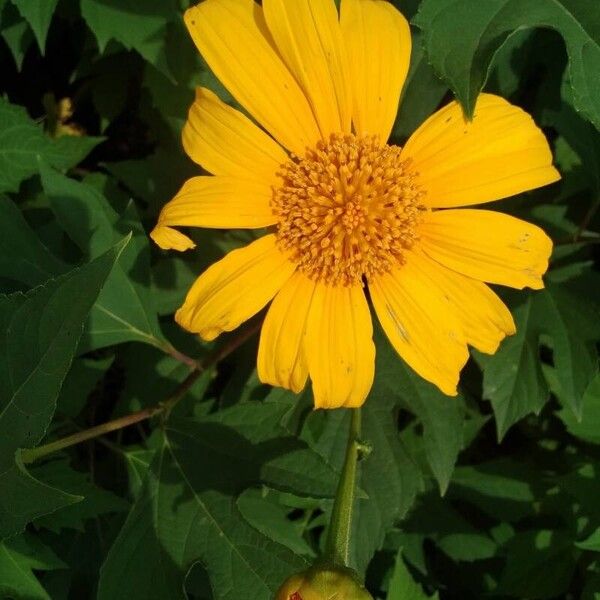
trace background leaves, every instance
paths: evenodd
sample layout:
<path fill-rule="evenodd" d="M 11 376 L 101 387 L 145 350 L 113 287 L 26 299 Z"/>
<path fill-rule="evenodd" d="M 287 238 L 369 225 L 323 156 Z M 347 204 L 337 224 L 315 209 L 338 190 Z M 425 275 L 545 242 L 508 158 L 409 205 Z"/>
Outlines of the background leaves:
<path fill-rule="evenodd" d="M 160 208 L 197 169 L 181 150 L 180 133 L 196 85 L 208 85 L 226 101 L 233 100 L 201 62 L 181 20 L 187 0 L 0 0 L 0 420 L 0 596 L 14 599 L 159 598 L 231 599 L 240 596 L 268 600 L 284 577 L 308 564 L 321 552 L 347 436 L 347 412 L 314 412 L 309 389 L 299 396 L 260 385 L 255 373 L 256 339 L 251 336 L 224 359 L 212 362 L 234 339 L 204 344 L 176 328 L 171 317 L 198 273 L 229 250 L 249 242 L 247 231 L 193 231 L 198 249 L 180 256 L 161 252 L 147 238 Z M 560 184 L 498 203 L 498 208 L 543 226 L 556 242 L 545 291 L 505 295 L 519 329 L 491 358 L 475 352 L 462 374 L 459 397 L 447 399 L 403 364 L 377 330 L 377 378 L 363 413 L 363 443 L 371 450 L 361 462 L 351 561 L 376 599 L 578 598 L 596 600 L 600 589 L 598 428 L 600 424 L 598 231 L 600 198 L 600 14 L 594 0 L 394 0 L 414 25 L 411 67 L 392 137 L 400 145 L 430 113 L 456 96 L 469 115 L 480 89 L 500 94 L 529 111 L 548 136 L 563 179 Z M 153 417 L 33 462 L 35 447 L 138 412 Z M 209 366 L 193 384 L 182 386 L 199 362 Z M 175 396 L 181 397 L 174 410 L 163 409 Z"/>

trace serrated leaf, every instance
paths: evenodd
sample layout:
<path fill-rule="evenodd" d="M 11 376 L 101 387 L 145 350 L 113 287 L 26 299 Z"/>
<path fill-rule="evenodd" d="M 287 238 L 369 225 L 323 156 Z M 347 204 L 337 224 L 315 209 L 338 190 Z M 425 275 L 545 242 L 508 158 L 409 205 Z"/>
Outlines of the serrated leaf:
<path fill-rule="evenodd" d="M 441 393 L 437 388 L 414 373 L 393 350 L 379 328 L 375 337 L 377 349 L 377 385 L 375 393 L 376 398 L 378 389 L 395 399 L 405 408 L 417 416 L 423 428 L 423 443 L 427 461 L 443 495 L 448 487 L 458 455 L 463 446 L 464 440 L 463 434 L 465 417 L 463 396 L 449 397 Z"/>
<path fill-rule="evenodd" d="M 600 130 L 600 79 L 597 75 L 600 70 L 600 20 L 591 16 L 597 14 L 597 0 L 487 0 L 483 2 L 473 2 L 469 0 L 424 0 L 413 22 L 423 31 L 425 44 L 429 59 L 438 73 L 452 88 L 468 115 L 472 116 L 477 96 L 485 84 L 494 55 L 505 41 L 516 31 L 525 28 L 552 28 L 564 38 L 569 58 L 569 69 L 575 107 Z"/>
<path fill-rule="evenodd" d="M 19 72 L 21 69 L 25 54 L 35 39 L 33 32 L 27 23 L 23 20 L 14 6 L 6 1 L 4 4 L 0 1 L 0 35 L 6 43 L 12 55 Z"/>
<path fill-rule="evenodd" d="M 291 573 L 306 567 L 306 563 L 247 524 L 236 507 L 231 488 L 237 473 L 225 470 L 217 459 L 211 466 L 203 445 L 196 445 L 197 439 L 170 429 L 150 468 L 144 487 L 102 568 L 97 600 L 106 600 L 121 597 L 145 599 L 184 598 L 183 586 L 186 574 L 194 563 L 200 561 L 207 567 L 215 600 L 236 600 L 241 589 L 248 598 L 270 598 L 284 579 Z M 174 435 L 177 442 L 170 441 Z"/>
<path fill-rule="evenodd" d="M 68 268 L 66 264 L 56 258 L 40 241 L 38 237 L 24 219 L 21 212 L 13 202 L 4 196 L 0 196 L 0 278 L 17 282 L 29 288 L 42 283 L 55 276 L 65 272 Z"/>
<path fill-rule="evenodd" d="M 402 557 L 402 551 L 400 550 L 397 555 L 393 572 L 390 581 L 386 600 L 426 600 L 430 598 L 434 600 L 438 599 L 437 593 L 433 596 L 427 596 L 421 587 L 412 577 Z"/>
<path fill-rule="evenodd" d="M 254 489 L 250 489 L 243 493 L 237 500 L 237 506 L 244 518 L 255 528 L 267 537 L 288 548 L 297 555 L 304 556 L 308 558 L 315 558 L 315 553 L 302 537 L 303 529 L 303 524 L 289 519 L 289 508 L 279 503 L 273 493 Z"/>
<path fill-rule="evenodd" d="M 42 129 L 31 120 L 23 107 L 11 104 L 0 96 L 0 192 L 7 191 L 16 192 L 21 182 L 38 171 L 38 160 L 42 159 L 55 168 L 66 169 L 78 164 L 101 140 L 101 138 L 64 136 L 57 139 L 50 138 L 43 133 Z"/>
<path fill-rule="evenodd" d="M 38 481 L 29 474 L 22 463 L 20 450 L 16 452 L 13 464 L 6 466 L 0 475 L 0 540 L 14 535 L 22 531 L 27 523 L 43 515 L 48 514 L 82 500 L 81 496 L 76 496 L 69 494 Z"/>
<path fill-rule="evenodd" d="M 55 10 L 59 0 L 12 0 L 13 4 L 17 7 L 21 15 L 30 25 L 35 35 L 42 54 L 44 54 L 47 33 Z"/>
<path fill-rule="evenodd" d="M 496 421 L 497 435 L 500 440 L 512 425 L 525 416 L 531 413 L 539 413 L 548 398 L 548 387 L 542 373 L 538 352 L 540 332 L 535 323 L 534 310 L 534 300 L 530 294 L 524 303 L 513 311 L 517 330 L 515 335 L 506 339 L 494 355 L 483 360 L 483 397 L 491 401 Z"/>
<path fill-rule="evenodd" d="M 578 420 L 571 409 L 564 409 L 558 412 L 558 415 L 572 435 L 591 443 L 600 444 L 600 373 L 591 382 L 583 395 L 581 410 L 581 414 Z"/>
<path fill-rule="evenodd" d="M 87 474 L 73 470 L 65 459 L 57 459 L 31 470 L 32 474 L 40 481 L 65 492 L 82 498 L 82 500 L 73 506 L 58 510 L 49 515 L 45 515 L 36 519 L 34 523 L 36 528 L 43 528 L 58 533 L 65 529 L 72 529 L 83 533 L 86 520 L 108 514 L 126 511 L 130 507 L 126 501 L 110 492 L 102 489 L 90 482 Z"/>
<path fill-rule="evenodd" d="M 47 547 L 30 534 L 25 534 L 0 543 L 0 594 L 4 598 L 10 598 L 14 600 L 50 600 L 51 596 L 47 592 L 36 577 L 34 571 L 45 571 L 65 568 L 68 566 L 63 562 Z"/>
<path fill-rule="evenodd" d="M 82 15 L 97 39 L 100 50 L 104 50 L 109 40 L 115 39 L 127 48 L 136 50 L 144 59 L 152 64 L 166 75 L 171 76 L 165 52 L 165 39 L 169 22 L 175 18 L 180 12 L 176 3 L 172 0 L 147 0 L 143 3 L 133 0 L 81 0 L 81 9 Z"/>
<path fill-rule="evenodd" d="M 153 304 L 150 283 L 150 264 L 148 239 L 140 223 L 134 204 L 130 203 L 122 215 L 117 213 L 100 192 L 88 185 L 66 177 L 42 163 L 40 167 L 44 189 L 61 226 L 85 254 L 93 258 L 114 243 L 115 238 L 131 231 L 133 236 L 107 281 L 94 307 L 79 351 L 96 349 L 128 341 L 139 341 L 162 348 L 167 344 L 162 335 Z"/>
<path fill-rule="evenodd" d="M 553 351 L 553 360 L 558 382 L 557 393 L 561 402 L 571 409 L 576 417 L 581 417 L 583 397 L 591 382 L 598 373 L 598 357 L 595 345 L 600 335 L 600 305 L 592 298 L 588 299 L 589 292 L 598 287 L 598 279 L 592 275 L 583 279 L 583 286 L 574 289 L 570 287 L 575 282 L 566 282 L 560 285 L 550 283 L 545 290 L 535 296 L 536 321 L 541 332 L 545 333 Z"/>
<path fill-rule="evenodd" d="M 4 537 L 21 530 L 28 520 L 57 508 L 56 504 L 72 502 L 72 496 L 55 494 L 51 502 L 38 492 L 45 486 L 26 475 L 19 461 L 15 462 L 15 454 L 19 448 L 30 448 L 36 445 L 44 435 L 53 415 L 57 396 L 75 353 L 88 314 L 126 242 L 118 244 L 93 261 L 24 294 L 20 293 L 0 297 L 0 474 L 0 536 Z"/>

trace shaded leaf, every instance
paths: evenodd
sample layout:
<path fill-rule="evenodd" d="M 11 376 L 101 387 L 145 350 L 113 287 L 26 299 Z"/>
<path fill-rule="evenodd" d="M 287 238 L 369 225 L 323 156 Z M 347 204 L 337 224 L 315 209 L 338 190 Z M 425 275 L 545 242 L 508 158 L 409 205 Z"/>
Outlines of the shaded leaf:
<path fill-rule="evenodd" d="M 249 598 L 270 598 L 284 579 L 292 572 L 307 566 L 284 547 L 270 540 L 244 521 L 231 494 L 232 479 L 238 474 L 229 470 L 217 459 L 207 472 L 206 446 L 196 444 L 198 439 L 176 429 L 170 429 L 149 471 L 144 487 L 102 568 L 98 594 L 99 600 L 120 597 L 147 599 L 184 598 L 183 587 L 185 576 L 193 564 L 201 560 L 209 572 L 215 600 L 235 600 L 242 589 Z M 148 570 L 149 563 L 155 567 Z"/>
<path fill-rule="evenodd" d="M 66 271 L 68 267 L 54 256 L 49 251 L 40 241 L 38 237 L 25 220 L 16 205 L 8 198 L 0 195 L 0 278 L 16 282 L 30 288 Z"/>
<path fill-rule="evenodd" d="M 584 393 L 581 409 L 581 414 L 578 419 L 570 409 L 563 409 L 558 414 L 570 433 L 575 436 L 590 443 L 600 444 L 600 375 L 596 375 Z"/>
<path fill-rule="evenodd" d="M 47 547 L 30 534 L 25 534 L 0 543 L 0 594 L 5 598 L 10 598 L 14 600 L 50 600 L 51 597 L 42 586 L 33 571 L 44 571 L 67 568 L 65 564 Z"/>
<path fill-rule="evenodd" d="M 106 283 L 90 316 L 80 351 L 86 351 L 128 341 L 141 341 L 161 348 L 166 345 L 159 326 L 153 304 L 150 283 L 150 265 L 148 240 L 132 202 L 120 216 L 99 191 L 88 185 L 69 178 L 43 164 L 40 167 L 44 189 L 60 224 L 82 251 L 93 259 L 113 244 L 116 238 L 131 231 L 133 235 L 130 243 L 124 251 Z"/>
<path fill-rule="evenodd" d="M 400 550 L 397 555 L 392 575 L 390 581 L 386 600 L 426 600 L 429 598 L 438 599 L 437 593 L 433 596 L 426 595 L 421 587 L 412 577 L 402 557 L 402 551 Z"/>
<path fill-rule="evenodd" d="M 569 69 L 575 108 L 600 129 L 600 80 L 597 75 L 600 69 L 600 19 L 594 17 L 597 13 L 597 2 L 593 0 L 491 0 L 475 3 L 469 0 L 424 0 L 413 22 L 423 31 L 425 44 L 429 59 L 438 73 L 452 88 L 468 115 L 472 116 L 477 96 L 485 84 L 494 55 L 505 41 L 517 30 L 525 28 L 549 27 L 557 31 L 564 38 L 569 58 Z"/>
<path fill-rule="evenodd" d="M 118 244 L 95 260 L 25 294 L 19 293 L 0 297 L 0 474 L 0 537 L 20 531 L 29 519 L 56 509 L 58 504 L 71 502 L 74 497 L 52 491 L 50 500 L 39 493 L 45 486 L 26 475 L 18 458 L 16 464 L 14 457 L 19 448 L 32 448 L 42 439 L 53 415 L 57 396 L 69 368 L 82 332 L 83 324 L 104 283 L 125 245 L 126 241 Z"/>
<path fill-rule="evenodd" d="M 38 159 L 42 159 L 55 168 L 66 169 L 77 164 L 100 142 L 102 138 L 64 136 L 57 139 L 52 139 L 43 134 L 42 129 L 31 120 L 23 107 L 10 104 L 0 96 L 0 191 L 17 191 L 20 183 L 38 171 Z"/>
<path fill-rule="evenodd" d="M 504 340 L 496 354 L 482 361 L 484 366 L 483 397 L 491 401 L 496 421 L 497 436 L 500 440 L 512 425 L 530 413 L 538 413 L 548 399 L 548 387 L 542 373 L 538 352 L 540 331 L 536 326 L 534 312 L 534 299 L 530 294 L 525 302 L 513 311 L 517 330 L 516 334 Z"/>
<path fill-rule="evenodd" d="M 13 4 L 16 5 L 21 15 L 30 25 L 36 37 L 40 49 L 43 55 L 45 48 L 47 34 L 58 0 L 12 0 Z"/>
<path fill-rule="evenodd" d="M 180 12 L 176 3 L 172 0 L 147 0 L 142 3 L 135 0 L 81 0 L 81 9 L 82 15 L 97 39 L 101 52 L 104 50 L 109 40 L 114 39 L 121 43 L 128 49 L 134 49 L 146 60 L 170 77 L 170 72 L 165 51 L 165 39 L 167 32 L 167 25 Z"/>

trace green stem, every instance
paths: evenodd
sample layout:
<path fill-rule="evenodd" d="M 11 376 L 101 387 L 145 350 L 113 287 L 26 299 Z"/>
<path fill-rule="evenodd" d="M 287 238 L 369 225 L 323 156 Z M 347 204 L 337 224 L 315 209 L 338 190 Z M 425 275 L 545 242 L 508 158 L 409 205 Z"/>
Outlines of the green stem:
<path fill-rule="evenodd" d="M 356 495 L 357 466 L 362 446 L 360 441 L 361 427 L 361 414 L 360 409 L 352 409 L 350 427 L 345 459 L 337 490 L 329 526 L 325 550 L 325 559 L 330 560 L 337 565 L 348 567 L 351 531 L 354 504 Z"/>
<path fill-rule="evenodd" d="M 239 334 L 202 361 L 194 361 L 194 368 L 167 399 L 156 405 L 128 415 L 76 433 L 47 444 L 30 449 L 21 450 L 21 458 L 24 464 L 29 464 L 42 457 L 80 443 L 146 420 L 160 414 L 167 417 L 176 404 L 183 398 L 204 371 L 224 359 L 252 336 L 260 328 L 261 322 L 257 321 L 239 332 Z"/>

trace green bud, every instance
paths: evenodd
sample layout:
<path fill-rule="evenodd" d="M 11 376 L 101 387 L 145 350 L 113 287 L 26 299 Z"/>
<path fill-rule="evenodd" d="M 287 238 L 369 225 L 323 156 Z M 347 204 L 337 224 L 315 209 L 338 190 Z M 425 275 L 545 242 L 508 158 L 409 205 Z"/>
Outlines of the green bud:
<path fill-rule="evenodd" d="M 373 600 L 372 597 L 358 581 L 354 572 L 349 569 L 325 565 L 316 565 L 306 571 L 292 576 L 283 584 L 275 596 L 275 600 L 329 600 L 333 598 L 337 600 Z"/>

